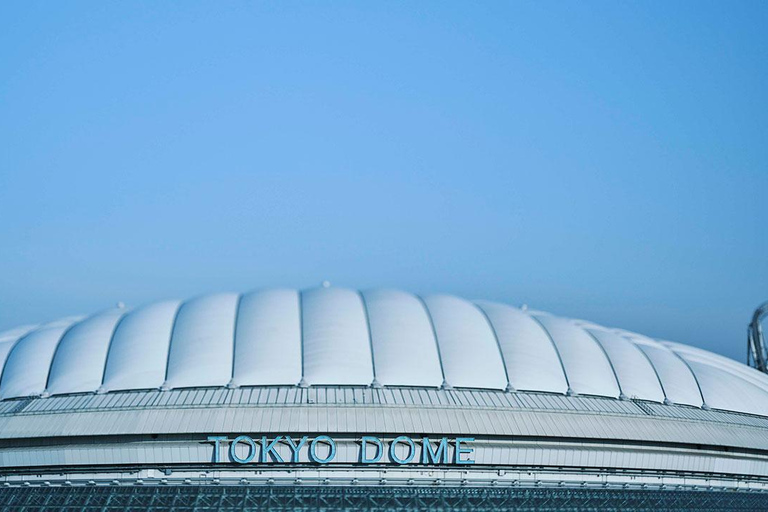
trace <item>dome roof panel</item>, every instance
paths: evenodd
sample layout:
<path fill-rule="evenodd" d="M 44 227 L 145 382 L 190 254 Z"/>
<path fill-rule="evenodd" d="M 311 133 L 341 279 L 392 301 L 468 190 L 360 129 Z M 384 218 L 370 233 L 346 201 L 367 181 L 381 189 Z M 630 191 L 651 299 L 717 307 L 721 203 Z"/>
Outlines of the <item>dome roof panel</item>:
<path fill-rule="evenodd" d="M 159 302 L 131 311 L 115 308 L 81 320 L 69 318 L 46 324 L 9 330 L 0 335 L 0 399 L 50 394 L 86 393 L 159 388 L 298 385 L 438 387 L 444 382 L 451 387 L 565 393 L 569 386 L 578 394 L 634 398 L 659 402 L 665 398 L 674 403 L 701 407 L 704 402 L 713 408 L 768 416 L 768 377 L 740 363 L 694 347 L 655 340 L 642 335 L 489 302 L 473 303 L 456 297 L 439 295 L 422 298 L 396 290 L 359 291 L 336 288 L 319 288 L 301 292 L 281 289 L 204 296 L 184 302 L 174 301 Z"/>
<path fill-rule="evenodd" d="M 176 317 L 169 349 L 165 387 L 170 388 L 208 386 L 223 386 L 228 384 L 232 377 L 235 322 L 235 314 L 239 296 L 235 294 L 217 294 L 196 298 L 182 304 Z"/>
<path fill-rule="evenodd" d="M 504 389 L 509 385 L 497 340 L 489 322 L 482 311 L 472 303 L 459 298 L 445 295 L 437 295 L 424 298 L 435 329 L 446 383 L 454 387 L 461 387 L 495 389 Z"/>
<path fill-rule="evenodd" d="M 306 384 L 370 385 L 373 381 L 373 369 L 367 318 L 360 294 L 355 291 L 338 288 L 319 288 L 302 292 L 303 374 Z"/>
<path fill-rule="evenodd" d="M 102 312 L 73 325 L 64 335 L 57 345 L 49 373 L 46 391 L 50 394 L 61 394 L 93 391 L 99 388 L 102 381 L 109 344 L 116 326 L 121 317 L 127 312 L 123 309 L 117 308 Z"/>
<path fill-rule="evenodd" d="M 167 301 L 153 304 L 131 311 L 124 316 L 116 327 L 108 352 L 102 388 L 103 391 L 149 388 L 158 388 L 164 383 L 170 340 L 174 322 L 180 303 L 179 301 Z"/>
<path fill-rule="evenodd" d="M 663 345 L 669 348 L 689 362 L 694 361 L 706 363 L 733 374 L 743 379 L 748 381 L 762 389 L 768 392 L 768 375 L 748 366 L 714 353 L 694 347 L 666 341 L 661 341 Z"/>
<path fill-rule="evenodd" d="M 664 402 L 665 396 L 658 377 L 648 358 L 639 347 L 627 339 L 615 333 L 605 329 L 586 329 L 601 345 L 611 362 L 621 387 L 622 394 L 629 398 L 635 398 L 659 402 Z"/>
<path fill-rule="evenodd" d="M 683 359 L 667 347 L 652 339 L 644 336 L 632 333 L 622 333 L 634 343 L 647 355 L 660 379 L 666 398 L 673 403 L 699 407 L 704 404 L 697 380 L 692 370 Z"/>
<path fill-rule="evenodd" d="M 530 390 L 563 393 L 567 392 L 568 386 L 559 357 L 553 343 L 539 323 L 534 320 L 527 314 L 519 309 L 507 305 L 481 301 L 477 304 L 488 317 L 495 331 L 504 356 L 504 360 L 512 387 L 518 390 Z"/>
<path fill-rule="evenodd" d="M 259 385 L 297 385 L 302 377 L 301 342 L 301 318 L 298 292 L 294 290 L 279 289 L 260 291 L 244 294 L 240 301 L 237 315 L 235 341 L 235 360 L 233 384 L 238 386 Z"/>
<path fill-rule="evenodd" d="M 68 329 L 82 318 L 78 317 L 69 317 L 46 324 L 37 328 L 18 339 L 7 355 L 0 382 L 0 399 L 13 398 L 44 394 L 54 351 L 61 338 Z"/>
<path fill-rule="evenodd" d="M 562 360 L 571 389 L 576 393 L 619 398 L 620 392 L 615 373 L 606 354 L 598 342 L 583 329 L 570 320 L 549 315 L 536 315 L 535 317 L 549 334 L 556 346 Z"/>
<path fill-rule="evenodd" d="M 14 343 L 25 335 L 31 332 L 39 327 L 38 325 L 27 325 L 14 328 L 6 331 L 0 332 L 0 344 L 9 343 Z"/>
<path fill-rule="evenodd" d="M 400 291 L 386 290 L 374 290 L 363 293 L 369 321 L 377 382 L 383 385 L 418 386 L 439 387 L 444 379 L 441 368 L 434 332 L 425 308 L 421 301 L 414 296 Z"/>
<path fill-rule="evenodd" d="M 697 376 L 707 406 L 713 408 L 767 416 L 768 412 L 768 393 L 762 389 L 748 381 L 740 378 L 718 366 L 698 361 L 689 361 L 688 363 Z"/>

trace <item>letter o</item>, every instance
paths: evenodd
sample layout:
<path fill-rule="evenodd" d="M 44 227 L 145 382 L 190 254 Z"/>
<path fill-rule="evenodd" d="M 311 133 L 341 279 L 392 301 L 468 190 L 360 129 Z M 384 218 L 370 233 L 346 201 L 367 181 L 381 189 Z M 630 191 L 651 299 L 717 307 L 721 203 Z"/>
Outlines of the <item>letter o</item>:
<path fill-rule="evenodd" d="M 241 464 L 245 464 L 251 462 L 255 456 L 256 452 L 256 445 L 252 438 L 248 436 L 244 435 L 240 435 L 231 442 L 229 451 L 230 453 L 230 458 L 235 462 Z M 245 458 L 241 458 L 237 455 L 236 451 L 236 447 L 239 442 L 243 442 L 249 445 L 249 453 Z"/>
<path fill-rule="evenodd" d="M 408 464 L 414 458 L 415 452 L 415 445 L 413 441 L 410 437 L 406 436 L 400 436 L 395 438 L 392 442 L 390 446 L 390 459 L 394 462 L 400 465 Z M 408 456 L 406 458 L 402 459 L 399 458 L 396 453 L 396 448 L 397 444 L 402 442 L 407 443 L 410 447 Z"/>
<path fill-rule="evenodd" d="M 336 450 L 336 445 L 332 438 L 326 435 L 317 436 L 310 444 L 309 455 L 312 461 L 319 464 L 326 464 L 335 458 Z M 319 442 L 323 442 L 328 444 L 330 448 L 329 454 L 324 458 L 318 457 L 316 448 Z"/>

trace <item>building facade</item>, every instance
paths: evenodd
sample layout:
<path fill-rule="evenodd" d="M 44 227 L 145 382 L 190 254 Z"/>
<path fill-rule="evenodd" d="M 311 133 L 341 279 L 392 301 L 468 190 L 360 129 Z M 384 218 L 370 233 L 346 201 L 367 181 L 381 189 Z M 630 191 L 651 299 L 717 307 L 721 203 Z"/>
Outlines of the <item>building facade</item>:
<path fill-rule="evenodd" d="M 232 510 L 244 508 L 322 509 L 456 509 L 583 510 L 612 508 L 626 510 L 768 510 L 768 377 L 742 364 L 693 347 L 653 339 L 635 333 L 500 304 L 441 295 L 424 297 L 393 290 L 358 291 L 324 287 L 305 291 L 279 289 L 160 302 L 132 310 L 119 307 L 81 318 L 72 318 L 0 333 L 0 481 L 0 506 L 21 510 L 47 510 L 66 507 L 95 510 Z"/>

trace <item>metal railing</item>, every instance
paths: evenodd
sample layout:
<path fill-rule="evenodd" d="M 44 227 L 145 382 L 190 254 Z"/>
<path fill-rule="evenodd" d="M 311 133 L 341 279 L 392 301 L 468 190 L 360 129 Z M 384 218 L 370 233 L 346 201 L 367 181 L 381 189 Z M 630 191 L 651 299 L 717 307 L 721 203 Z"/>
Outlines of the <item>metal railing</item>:
<path fill-rule="evenodd" d="M 768 373 L 768 351 L 763 333 L 761 324 L 763 319 L 768 317 L 768 301 L 758 307 L 755 311 L 748 327 L 748 346 L 747 363 L 754 368 L 764 373 Z"/>

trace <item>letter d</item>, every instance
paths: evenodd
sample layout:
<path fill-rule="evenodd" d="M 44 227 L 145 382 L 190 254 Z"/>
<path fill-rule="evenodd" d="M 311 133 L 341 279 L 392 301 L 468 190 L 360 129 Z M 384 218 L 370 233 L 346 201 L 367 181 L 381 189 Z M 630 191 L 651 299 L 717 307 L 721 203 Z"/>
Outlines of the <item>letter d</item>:
<path fill-rule="evenodd" d="M 360 462 L 363 464 L 367 464 L 379 462 L 382 457 L 384 449 L 381 441 L 379 438 L 370 436 L 363 436 L 361 439 L 361 443 Z M 367 458 L 367 447 L 368 443 L 376 444 L 376 455 L 372 458 Z"/>

